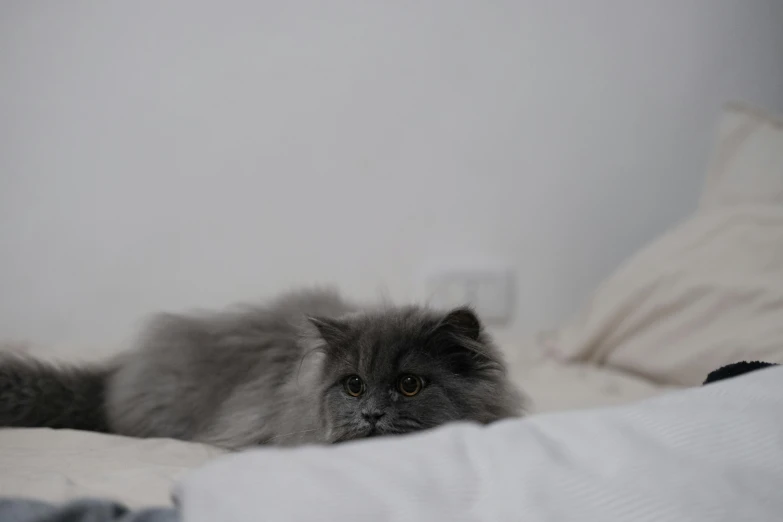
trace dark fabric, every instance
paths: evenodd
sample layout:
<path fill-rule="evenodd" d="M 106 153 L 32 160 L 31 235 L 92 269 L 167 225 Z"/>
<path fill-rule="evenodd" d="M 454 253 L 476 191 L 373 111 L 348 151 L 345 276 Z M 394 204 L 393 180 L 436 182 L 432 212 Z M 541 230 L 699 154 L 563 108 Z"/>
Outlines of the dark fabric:
<path fill-rule="evenodd" d="M 136 511 L 132 511 L 120 504 L 104 500 L 81 500 L 58 506 L 39 501 L 22 499 L 0 499 L 0 522 L 179 522 L 179 514 L 174 508 L 150 508 Z"/>
<path fill-rule="evenodd" d="M 744 361 L 724 366 L 710 373 L 704 383 L 705 385 L 710 383 L 744 374 L 753 371 L 771 366 L 777 366 L 777 364 L 758 361 Z"/>

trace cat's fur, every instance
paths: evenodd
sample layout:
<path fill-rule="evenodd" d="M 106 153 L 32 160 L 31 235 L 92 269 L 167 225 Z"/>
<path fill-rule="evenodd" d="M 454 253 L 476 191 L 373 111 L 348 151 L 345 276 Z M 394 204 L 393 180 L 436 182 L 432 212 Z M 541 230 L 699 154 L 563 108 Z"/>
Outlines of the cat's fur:
<path fill-rule="evenodd" d="M 109 432 L 138 437 L 167 437 L 237 448 L 258 444 L 330 443 L 375 435 L 406 433 L 461 419 L 486 423 L 521 413 L 521 397 L 508 380 L 502 358 L 471 309 L 463 308 L 441 313 L 419 306 L 358 309 L 331 291 L 317 290 L 287 294 L 267 305 L 199 315 L 166 315 L 156 318 L 136 348 L 104 366 L 60 368 L 24 358 L 0 359 L 0 426 L 69 428 Z M 420 376 L 425 384 L 416 397 L 405 397 L 395 386 L 401 373 Z M 355 373 L 367 384 L 364 394 L 357 399 L 346 392 L 343 379 Z"/>

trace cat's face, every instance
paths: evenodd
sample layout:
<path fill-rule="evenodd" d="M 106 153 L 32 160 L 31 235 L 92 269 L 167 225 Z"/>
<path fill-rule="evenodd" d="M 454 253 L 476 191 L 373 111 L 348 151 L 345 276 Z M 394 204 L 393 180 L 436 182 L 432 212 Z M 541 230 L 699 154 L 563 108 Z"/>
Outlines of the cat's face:
<path fill-rule="evenodd" d="M 504 366 L 499 354 L 484 333 L 476 316 L 470 309 L 462 308 L 443 314 L 409 306 L 340 320 L 311 318 L 323 340 L 323 349 L 326 355 L 322 373 L 323 393 L 321 397 L 320 411 L 327 441 L 336 442 L 380 435 L 401 434 L 434 427 L 452 421 L 467 420 L 485 423 L 517 414 L 520 407 L 519 397 L 506 379 Z"/>

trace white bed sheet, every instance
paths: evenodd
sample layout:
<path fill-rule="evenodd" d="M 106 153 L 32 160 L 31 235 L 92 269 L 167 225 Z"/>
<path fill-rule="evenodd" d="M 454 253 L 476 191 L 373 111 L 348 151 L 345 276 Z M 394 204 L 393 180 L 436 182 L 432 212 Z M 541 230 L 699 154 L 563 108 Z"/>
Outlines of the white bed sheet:
<path fill-rule="evenodd" d="M 704 387 L 682 390 L 631 405 L 543 415 L 503 421 L 486 427 L 461 423 L 406 437 L 371 440 L 329 448 L 315 446 L 295 449 L 265 448 L 218 460 L 191 474 L 176 489 L 185 522 L 243 522 L 254 520 L 309 522 L 316 520 L 433 521 L 574 521 L 589 522 L 780 521 L 783 507 L 783 368 L 777 366 Z"/>

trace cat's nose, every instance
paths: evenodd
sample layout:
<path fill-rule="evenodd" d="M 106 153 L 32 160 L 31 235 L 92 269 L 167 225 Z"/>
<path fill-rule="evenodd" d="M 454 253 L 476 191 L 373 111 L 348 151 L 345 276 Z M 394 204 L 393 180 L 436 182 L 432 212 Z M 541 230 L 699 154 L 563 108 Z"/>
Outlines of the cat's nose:
<path fill-rule="evenodd" d="M 380 419 L 386 415 L 386 412 L 378 410 L 371 410 L 362 412 L 362 417 L 367 421 L 373 424 L 377 423 Z"/>

